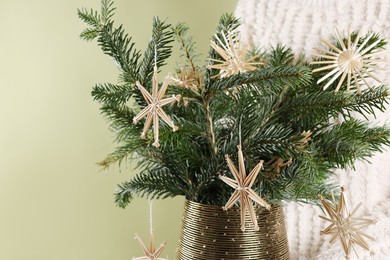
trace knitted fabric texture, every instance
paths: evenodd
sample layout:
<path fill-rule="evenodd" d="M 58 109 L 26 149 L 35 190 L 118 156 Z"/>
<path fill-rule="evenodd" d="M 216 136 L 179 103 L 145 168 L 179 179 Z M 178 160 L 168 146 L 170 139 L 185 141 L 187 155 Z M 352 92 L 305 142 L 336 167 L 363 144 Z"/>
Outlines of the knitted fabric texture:
<path fill-rule="evenodd" d="M 371 31 L 380 33 L 385 39 L 390 40 L 390 0 L 238 0 L 235 15 L 241 18 L 242 41 L 252 46 L 257 46 L 268 48 L 279 43 L 292 48 L 295 54 L 303 53 L 309 59 L 314 52 L 313 47 L 322 47 L 320 37 L 327 39 L 333 39 L 336 27 L 340 31 L 346 31 L 349 27 L 356 32 L 360 30 L 364 33 Z M 351 208 L 363 201 L 363 204 L 358 213 L 362 216 L 377 219 L 378 223 L 365 229 L 365 232 L 375 237 L 377 242 L 368 241 L 372 251 L 376 252 L 374 256 L 363 250 L 359 250 L 360 259 L 390 259 L 390 153 L 386 151 L 373 157 L 370 164 L 361 162 L 357 162 L 355 170 L 337 171 L 335 178 L 341 185 L 345 185 L 347 189 L 346 198 Z M 291 255 L 292 259 L 345 259 L 344 252 L 339 244 L 329 245 L 329 237 L 320 236 L 320 231 L 327 225 L 317 216 L 322 214 L 318 207 L 291 203 L 285 206 L 286 219 Z M 390 106 L 385 113 L 377 113 L 376 119 L 370 117 L 370 121 L 374 124 L 378 122 L 385 123 L 390 120 Z M 382 74 L 378 74 L 385 84 L 390 85 L 390 71 L 390 64 Z M 388 49 L 386 56 L 390 58 L 390 53 Z M 351 254 L 351 260 L 357 257 Z"/>

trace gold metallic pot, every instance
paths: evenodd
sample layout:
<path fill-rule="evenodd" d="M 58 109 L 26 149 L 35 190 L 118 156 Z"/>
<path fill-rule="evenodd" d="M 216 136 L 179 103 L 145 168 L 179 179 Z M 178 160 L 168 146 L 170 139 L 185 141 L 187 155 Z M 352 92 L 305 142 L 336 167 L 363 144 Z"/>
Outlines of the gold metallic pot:
<path fill-rule="evenodd" d="M 178 255 L 177 260 L 207 260 L 250 259 L 259 260 L 264 259 L 281 260 L 290 259 L 283 212 L 281 206 L 273 205 L 271 211 L 258 207 L 256 209 L 260 230 L 256 232 L 250 220 L 249 216 L 247 213 L 245 232 L 241 231 L 240 212 L 238 207 L 233 207 L 227 211 L 223 211 L 221 206 L 205 205 L 186 200 L 182 220 L 182 227 L 179 244 Z"/>

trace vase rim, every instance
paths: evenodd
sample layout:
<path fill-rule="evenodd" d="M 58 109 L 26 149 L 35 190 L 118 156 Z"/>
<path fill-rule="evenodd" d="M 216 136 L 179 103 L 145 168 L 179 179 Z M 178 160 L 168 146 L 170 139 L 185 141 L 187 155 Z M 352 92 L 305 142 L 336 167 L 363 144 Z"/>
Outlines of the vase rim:
<path fill-rule="evenodd" d="M 221 208 L 225 205 L 215 205 L 202 203 L 191 200 L 186 198 L 185 201 L 185 203 L 189 203 L 194 204 L 200 206 L 211 207 L 220 208 Z M 278 208 L 276 207 L 282 207 L 282 205 L 278 204 L 270 204 L 272 209 L 272 207 Z M 255 207 L 259 207 L 264 208 L 262 207 L 257 204 L 253 206 Z M 236 207 L 238 208 L 237 204 L 232 207 Z"/>

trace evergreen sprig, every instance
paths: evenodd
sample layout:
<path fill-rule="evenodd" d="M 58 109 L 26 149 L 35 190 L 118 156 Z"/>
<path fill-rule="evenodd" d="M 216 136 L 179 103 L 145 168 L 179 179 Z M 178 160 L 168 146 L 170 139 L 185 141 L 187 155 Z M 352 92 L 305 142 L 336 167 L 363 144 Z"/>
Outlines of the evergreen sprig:
<path fill-rule="evenodd" d="M 105 54 L 113 58 L 121 70 L 123 74 L 121 76 L 125 83 L 133 83 L 137 80 L 138 76 L 138 62 L 141 55 L 135 48 L 135 44 L 125 31 L 122 25 L 116 28 L 115 29 L 113 21 L 108 21 L 103 27 L 99 35 L 98 39 L 98 43 L 102 49 Z"/>
<path fill-rule="evenodd" d="M 182 23 L 178 23 L 173 29 L 173 32 L 175 36 L 175 40 L 179 43 L 180 50 L 182 51 L 181 57 L 184 57 L 186 64 L 191 70 L 194 75 L 195 75 L 199 72 L 199 68 L 197 64 L 198 60 L 198 55 L 195 51 L 195 44 L 193 41 L 192 37 L 188 35 L 189 28 L 186 24 Z M 197 81 L 198 85 L 200 84 L 199 80 L 198 82 Z"/>
<path fill-rule="evenodd" d="M 280 92 L 285 85 L 308 85 L 311 81 L 311 71 L 306 67 L 282 66 L 278 66 L 264 69 L 259 71 L 252 71 L 243 73 L 238 75 L 234 75 L 230 77 L 226 78 L 218 79 L 210 85 L 210 91 L 214 92 L 220 92 L 231 89 L 231 88 L 247 84 L 257 84 L 265 86 L 261 91 L 276 91 Z M 270 85 L 277 89 L 265 89 Z"/>
<path fill-rule="evenodd" d="M 163 67 L 166 63 L 166 59 L 170 57 L 171 53 L 172 46 L 170 45 L 173 41 L 173 33 L 170 29 L 170 25 L 169 25 L 164 22 L 160 21 L 156 16 L 153 21 L 153 29 L 151 41 L 149 43 L 143 57 L 142 61 L 140 65 L 140 69 L 139 73 L 140 75 L 139 80 L 142 86 L 146 86 L 151 90 L 151 86 L 150 82 L 152 77 L 154 64 L 158 67 Z"/>
<path fill-rule="evenodd" d="M 125 182 L 120 185 L 115 193 L 116 201 L 119 206 L 124 208 L 129 202 L 130 204 L 132 198 L 135 193 L 140 196 L 144 196 L 153 199 L 164 198 L 176 196 L 181 196 L 185 195 L 184 191 L 188 190 L 188 185 L 182 180 L 176 176 L 170 173 L 169 169 L 163 168 L 159 168 L 146 171 L 138 175 L 133 179 L 131 181 Z"/>
<path fill-rule="evenodd" d="M 319 149 L 322 154 L 322 157 L 327 158 L 328 162 L 335 167 L 344 168 L 348 166 L 353 168 L 355 160 L 368 160 L 374 153 L 382 151 L 382 145 L 390 145 L 389 139 L 390 135 L 390 128 L 382 126 L 378 127 L 369 127 L 367 123 L 355 119 L 351 119 L 340 124 L 336 125 L 329 131 L 324 131 L 317 136 Z"/>
<path fill-rule="evenodd" d="M 132 95 L 131 90 L 132 92 L 132 88 L 128 85 L 117 85 L 109 83 L 104 83 L 106 84 L 98 84 L 93 88 L 92 93 L 91 93 L 94 99 L 95 100 L 101 103 L 106 104 L 104 103 L 109 103 L 113 105 L 120 105 L 125 103 L 130 99 Z"/>

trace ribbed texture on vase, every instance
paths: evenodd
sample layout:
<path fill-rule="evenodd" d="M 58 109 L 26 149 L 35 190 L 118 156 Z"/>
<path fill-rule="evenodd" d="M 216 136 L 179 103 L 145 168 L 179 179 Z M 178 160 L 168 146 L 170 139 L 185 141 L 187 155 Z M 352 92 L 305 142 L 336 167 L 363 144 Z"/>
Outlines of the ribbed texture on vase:
<path fill-rule="evenodd" d="M 288 243 L 286 234 L 283 211 L 281 207 L 273 205 L 271 211 L 258 207 L 256 209 L 256 213 L 260 230 L 256 232 L 247 213 L 246 218 L 246 224 L 244 233 L 241 229 L 241 223 L 239 207 L 234 207 L 225 212 L 221 206 L 214 206 L 201 204 L 186 200 L 184 208 L 184 212 L 182 220 L 182 228 L 180 236 L 178 255 L 178 260 L 213 260 L 222 259 L 227 260 L 254 259 L 259 260 L 264 259 L 285 260 L 289 259 Z"/>

